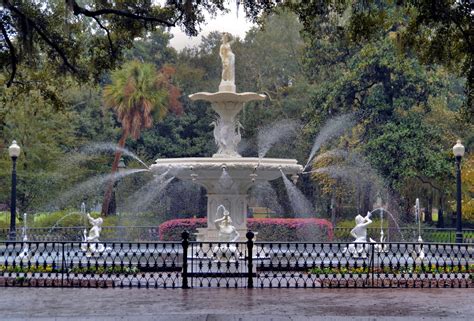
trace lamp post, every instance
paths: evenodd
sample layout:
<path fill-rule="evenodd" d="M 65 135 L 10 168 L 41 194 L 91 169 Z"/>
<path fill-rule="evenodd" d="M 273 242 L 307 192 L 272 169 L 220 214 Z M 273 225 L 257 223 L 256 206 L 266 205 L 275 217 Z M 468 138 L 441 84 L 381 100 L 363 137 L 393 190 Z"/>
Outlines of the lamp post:
<path fill-rule="evenodd" d="M 10 208 L 11 212 L 10 223 L 10 234 L 9 236 L 11 241 L 16 241 L 16 225 L 15 227 L 16 221 L 16 161 L 19 155 L 21 150 L 16 141 L 14 140 L 8 149 L 9 155 L 12 160 L 12 175 L 11 198 L 11 204 Z"/>
<path fill-rule="evenodd" d="M 465 151 L 465 147 L 461 144 L 461 140 L 457 140 L 457 144 L 453 146 L 453 151 L 456 161 L 456 199 L 457 203 L 456 210 L 457 217 L 456 218 L 456 243 L 463 243 L 462 226 L 462 206 L 461 183 L 461 160 L 463 156 Z"/>

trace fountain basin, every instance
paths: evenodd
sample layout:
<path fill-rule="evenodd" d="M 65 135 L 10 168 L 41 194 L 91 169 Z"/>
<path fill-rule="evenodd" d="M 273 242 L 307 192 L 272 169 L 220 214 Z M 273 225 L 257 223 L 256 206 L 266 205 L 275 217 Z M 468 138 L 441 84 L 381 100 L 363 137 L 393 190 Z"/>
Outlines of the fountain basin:
<path fill-rule="evenodd" d="M 241 157 L 210 157 L 206 158 L 184 158 L 158 159 L 149 169 L 158 174 L 167 173 L 184 181 L 191 181 L 204 187 L 207 192 L 207 228 L 198 229 L 197 241 L 218 241 L 218 232 L 213 223 L 217 218 L 217 207 L 222 204 L 229 212 L 233 224 L 240 234 L 239 240 L 245 241 L 245 234 L 247 230 L 247 190 L 256 183 L 270 181 L 281 177 L 282 173 L 286 175 L 296 175 L 302 172 L 303 168 L 295 159 L 285 159 Z"/>
<path fill-rule="evenodd" d="M 293 175 L 301 173 L 304 168 L 298 164 L 296 159 L 288 159 L 239 157 L 230 158 L 224 157 L 209 157 L 207 158 L 182 158 L 158 159 L 149 169 L 158 174 L 162 174 L 169 170 L 170 175 L 174 176 L 182 180 L 191 180 L 209 189 L 218 188 L 228 189 L 219 180 L 222 175 L 222 171 L 226 170 L 234 184 L 239 182 L 241 192 L 245 192 L 253 183 L 270 181 L 281 177 L 281 172 L 287 175 Z"/>

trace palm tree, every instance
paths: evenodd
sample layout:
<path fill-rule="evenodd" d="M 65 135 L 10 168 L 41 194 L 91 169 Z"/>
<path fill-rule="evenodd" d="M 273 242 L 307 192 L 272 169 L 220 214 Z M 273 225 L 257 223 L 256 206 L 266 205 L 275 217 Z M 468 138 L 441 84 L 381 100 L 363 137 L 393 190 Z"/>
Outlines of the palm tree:
<path fill-rule="evenodd" d="M 139 138 L 142 130 L 151 127 L 153 122 L 153 117 L 160 121 L 164 118 L 168 111 L 180 112 L 182 107 L 178 99 L 181 91 L 170 83 L 171 77 L 174 73 L 174 68 L 167 66 L 163 67 L 158 73 L 154 65 L 137 61 L 130 61 L 123 66 L 123 68 L 115 71 L 111 74 L 112 83 L 104 87 L 103 94 L 105 108 L 112 108 L 116 114 L 118 119 L 122 126 L 122 134 L 118 144 L 119 148 L 116 150 L 114 160 L 112 166 L 112 174 L 116 173 L 123 148 L 128 137 L 135 139 Z M 102 215 L 108 215 L 115 181 L 113 175 L 105 192 L 102 208 Z"/>

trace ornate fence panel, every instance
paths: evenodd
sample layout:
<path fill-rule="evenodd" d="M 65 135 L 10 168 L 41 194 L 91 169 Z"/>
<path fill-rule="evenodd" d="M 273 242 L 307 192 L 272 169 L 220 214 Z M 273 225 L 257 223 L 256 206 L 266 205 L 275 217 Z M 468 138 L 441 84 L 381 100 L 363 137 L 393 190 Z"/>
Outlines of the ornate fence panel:
<path fill-rule="evenodd" d="M 355 287 L 360 288 L 377 287 L 473 287 L 474 270 L 473 247 L 467 244 L 393 243 L 276 243 L 267 243 L 257 242 L 255 246 L 256 276 L 255 286 L 263 288 L 270 287 L 312 288 Z"/>
<path fill-rule="evenodd" d="M 462 244 L 399 243 L 397 244 L 385 244 L 384 247 L 375 252 L 374 272 L 373 287 L 400 287 L 404 288 L 421 287 L 472 287 L 474 274 L 473 246 Z"/>
<path fill-rule="evenodd" d="M 247 287 L 248 271 L 248 260 L 247 247 L 245 242 L 232 243 L 206 242 L 190 242 L 187 259 L 188 259 L 188 271 L 189 283 L 191 287 L 229 287 L 234 288 Z"/>
<path fill-rule="evenodd" d="M 182 248 L 180 243 L 94 243 L 85 244 L 80 242 L 7 242 L 0 244 L 0 286 L 34 286 L 71 287 L 139 287 L 172 288 L 181 287 L 182 255 Z"/>
<path fill-rule="evenodd" d="M 289 287 L 293 288 L 340 287 L 354 286 L 359 287 L 370 287 L 370 271 L 373 260 L 370 246 L 361 244 L 357 259 L 352 256 L 349 247 L 353 245 L 338 243 L 266 243 L 256 242 L 256 253 L 254 257 L 256 261 L 256 287 Z"/>

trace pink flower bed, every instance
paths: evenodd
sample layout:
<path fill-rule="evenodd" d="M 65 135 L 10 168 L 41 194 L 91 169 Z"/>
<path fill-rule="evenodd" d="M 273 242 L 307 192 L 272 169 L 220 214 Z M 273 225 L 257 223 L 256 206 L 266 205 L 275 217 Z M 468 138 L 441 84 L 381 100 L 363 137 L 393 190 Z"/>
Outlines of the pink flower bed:
<path fill-rule="evenodd" d="M 248 218 L 248 228 L 253 231 L 258 233 L 258 241 L 264 241 L 331 241 L 334 235 L 332 225 L 327 219 L 307 218 Z M 177 241 L 181 240 L 181 233 L 186 230 L 191 233 L 192 239 L 198 228 L 207 226 L 207 218 L 197 218 L 195 219 L 176 219 L 167 221 L 159 226 L 159 230 L 160 240 L 167 241 Z"/>

